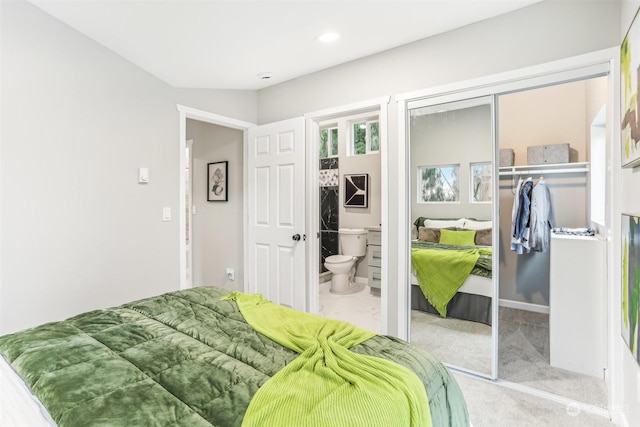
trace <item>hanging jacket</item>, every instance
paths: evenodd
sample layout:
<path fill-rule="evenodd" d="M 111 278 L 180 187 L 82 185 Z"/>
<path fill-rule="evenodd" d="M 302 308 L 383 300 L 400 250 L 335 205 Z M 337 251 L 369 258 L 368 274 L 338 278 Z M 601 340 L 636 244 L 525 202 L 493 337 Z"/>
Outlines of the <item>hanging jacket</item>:
<path fill-rule="evenodd" d="M 542 252 L 548 252 L 550 244 L 550 236 L 551 230 L 554 226 L 553 211 L 551 201 L 551 195 L 549 189 L 542 177 L 533 188 L 531 196 L 531 217 L 530 222 L 531 226 L 530 241 L 530 246 L 532 250 Z"/>
<path fill-rule="evenodd" d="M 530 220 L 530 212 L 531 196 L 533 185 L 532 178 L 529 178 L 520 185 L 520 179 L 514 202 L 515 218 L 512 218 L 513 222 L 512 226 L 513 230 L 511 242 L 511 249 L 517 253 L 521 254 L 529 252 L 530 244 L 529 240 L 530 230 L 529 222 Z"/>

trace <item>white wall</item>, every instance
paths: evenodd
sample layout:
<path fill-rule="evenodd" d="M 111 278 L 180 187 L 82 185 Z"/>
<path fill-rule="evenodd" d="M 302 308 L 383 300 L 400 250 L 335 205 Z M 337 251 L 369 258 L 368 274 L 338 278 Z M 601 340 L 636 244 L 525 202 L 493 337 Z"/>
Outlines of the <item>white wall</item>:
<path fill-rule="evenodd" d="M 410 125 L 410 182 L 411 218 L 412 224 L 419 215 L 430 218 L 473 218 L 481 220 L 490 220 L 492 215 L 492 203 L 471 203 L 470 163 L 492 162 L 492 121 L 490 104 L 457 110 L 453 110 L 437 114 L 424 115 L 412 117 Z M 418 179 L 418 166 L 441 166 L 459 164 L 459 181 L 460 201 L 456 203 L 418 203 L 417 183 Z"/>
<path fill-rule="evenodd" d="M 193 157 L 192 170 L 193 189 L 192 198 L 196 214 L 192 216 L 192 237 L 191 248 L 193 255 L 193 266 L 192 273 L 194 286 L 215 286 L 231 290 L 243 290 L 243 225 L 242 221 L 243 203 L 243 131 L 187 119 L 187 139 L 193 139 L 192 153 Z M 207 164 L 220 161 L 228 161 L 228 202 L 207 202 Z M 235 270 L 235 280 L 229 280 L 226 274 L 227 266 Z"/>
<path fill-rule="evenodd" d="M 544 1 L 514 12 L 433 37 L 261 90 L 258 94 L 258 115 L 260 123 L 266 123 L 324 109 L 375 98 L 417 90 L 534 65 L 619 45 L 619 4 L 607 1 Z M 397 209 L 398 203 L 395 191 L 401 178 L 398 173 L 398 152 L 394 148 L 399 130 L 405 125 L 397 123 L 397 105 L 392 101 L 389 107 L 388 133 L 389 137 L 389 202 L 388 223 L 382 226 L 395 228 L 398 221 Z M 396 334 L 397 280 L 391 279 L 388 302 L 391 334 Z M 392 237 L 389 242 L 389 278 L 397 277 L 396 261 L 398 253 L 397 242 Z"/>
<path fill-rule="evenodd" d="M 2 238 L 0 285 L 0 333 L 7 333 L 97 308 L 109 306 L 179 288 L 178 220 L 179 156 L 177 102 L 217 108 L 215 112 L 250 121 L 256 121 L 255 94 L 229 91 L 207 91 L 206 96 L 197 96 L 197 91 L 177 91 L 26 2 L 21 1 L 3 2 L 1 6 L 1 85 L 2 93 L 0 234 Z M 150 183 L 142 186 L 137 183 L 138 167 L 149 167 Z M 172 222 L 162 222 L 162 207 L 171 207 L 173 215 Z"/>
<path fill-rule="evenodd" d="M 637 167 L 633 169 L 620 169 L 621 154 L 619 141 L 614 141 L 612 160 L 612 168 L 615 174 L 613 184 L 610 188 L 614 193 L 614 197 L 611 210 L 613 216 L 612 243 L 610 247 L 614 254 L 613 259 L 614 270 L 610 276 L 612 280 L 610 291 L 618 297 L 614 299 L 614 307 L 619 308 L 621 304 L 621 277 L 620 270 L 621 260 L 620 213 L 640 214 L 640 200 L 637 190 L 640 186 L 640 174 Z M 629 427 L 640 418 L 640 367 L 632 355 L 622 337 L 620 328 L 621 318 L 621 311 L 617 309 L 612 313 L 613 326 L 610 330 L 614 347 L 610 353 L 614 366 L 613 375 L 620 379 L 623 386 L 615 392 L 620 395 L 621 406 L 615 409 L 624 413 Z M 640 5 L 639 1 L 623 1 L 622 8 L 619 43 L 621 43 Z"/>

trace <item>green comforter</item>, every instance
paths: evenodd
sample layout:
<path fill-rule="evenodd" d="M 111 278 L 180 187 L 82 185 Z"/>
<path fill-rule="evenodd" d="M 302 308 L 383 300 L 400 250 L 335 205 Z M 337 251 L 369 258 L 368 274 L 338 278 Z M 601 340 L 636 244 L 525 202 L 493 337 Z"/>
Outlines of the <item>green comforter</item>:
<path fill-rule="evenodd" d="M 228 296 L 237 302 L 241 312 L 249 324 L 257 330 L 282 345 L 301 354 L 260 388 L 252 400 L 246 413 L 243 426 L 269 427 L 294 426 L 327 426 L 372 427 L 405 426 L 432 427 L 425 387 L 419 378 L 410 370 L 400 365 L 378 357 L 358 354 L 348 350 L 352 347 L 374 337 L 375 333 L 346 322 L 322 317 L 278 305 L 265 299 L 260 295 L 235 292 Z"/>
<path fill-rule="evenodd" d="M 458 250 L 479 249 L 479 257 L 472 269 L 470 274 L 488 278 L 492 278 L 492 250 L 490 247 L 474 246 L 459 246 L 417 241 L 412 241 L 411 248 L 422 249 L 447 250 Z"/>
<path fill-rule="evenodd" d="M 0 337 L 0 351 L 44 405 L 59 426 L 222 426 L 239 426 L 256 390 L 299 355 L 254 330 L 244 319 L 235 302 L 219 300 L 228 292 L 217 288 L 203 287 L 165 294 L 109 309 L 93 311 L 68 319 Z M 468 426 L 466 407 L 457 383 L 441 363 L 409 344 L 391 337 L 376 336 L 350 348 L 354 353 L 381 357 L 412 369 L 425 385 L 434 426 Z"/>
<path fill-rule="evenodd" d="M 446 317 L 448 304 L 470 274 L 476 274 L 485 277 L 491 277 L 491 248 L 444 245 L 424 242 L 413 242 L 411 252 L 412 270 L 418 281 L 419 286 L 428 302 L 439 312 L 442 317 Z"/>

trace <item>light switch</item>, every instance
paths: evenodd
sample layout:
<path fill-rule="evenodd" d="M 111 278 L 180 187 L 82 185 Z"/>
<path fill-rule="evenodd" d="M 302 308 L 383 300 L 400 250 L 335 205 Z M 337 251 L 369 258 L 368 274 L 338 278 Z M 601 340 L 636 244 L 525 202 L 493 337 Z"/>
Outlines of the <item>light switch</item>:
<path fill-rule="evenodd" d="M 171 208 L 169 207 L 163 207 L 163 221 L 171 221 Z"/>
<path fill-rule="evenodd" d="M 148 168 L 139 168 L 139 175 L 138 182 L 141 184 L 145 184 L 149 182 L 149 172 Z"/>

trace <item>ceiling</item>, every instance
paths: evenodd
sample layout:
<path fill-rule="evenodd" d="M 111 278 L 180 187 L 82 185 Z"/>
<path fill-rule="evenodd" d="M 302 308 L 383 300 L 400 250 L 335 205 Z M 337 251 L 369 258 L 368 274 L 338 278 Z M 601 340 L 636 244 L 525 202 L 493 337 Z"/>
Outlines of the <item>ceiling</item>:
<path fill-rule="evenodd" d="M 358 0 L 354 1 L 306 0 L 164 0 L 29 0 L 33 4 L 174 87 L 257 90 L 311 73 L 525 7 L 541 0 Z M 342 38 L 332 44 L 323 44 L 316 39 L 319 35 L 330 30 L 340 33 Z M 270 73 L 271 79 L 260 78 L 262 73 Z"/>

